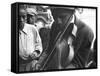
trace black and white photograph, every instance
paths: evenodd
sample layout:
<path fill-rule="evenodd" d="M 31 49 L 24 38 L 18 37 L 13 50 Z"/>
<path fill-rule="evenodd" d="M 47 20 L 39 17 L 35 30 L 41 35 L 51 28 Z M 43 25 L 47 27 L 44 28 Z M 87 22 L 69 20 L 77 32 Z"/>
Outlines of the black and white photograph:
<path fill-rule="evenodd" d="M 16 72 L 20 73 L 31 72 L 58 71 L 62 71 L 84 69 L 96 69 L 97 67 L 97 21 L 97 7 L 79 6 L 58 5 L 48 4 L 43 4 L 25 3 L 14 3 L 16 4 L 12 4 L 12 31 L 16 31 L 12 33 L 12 36 L 13 41 L 12 43 L 12 51 L 16 49 L 16 51 L 14 52 L 12 52 L 12 72 Z"/>

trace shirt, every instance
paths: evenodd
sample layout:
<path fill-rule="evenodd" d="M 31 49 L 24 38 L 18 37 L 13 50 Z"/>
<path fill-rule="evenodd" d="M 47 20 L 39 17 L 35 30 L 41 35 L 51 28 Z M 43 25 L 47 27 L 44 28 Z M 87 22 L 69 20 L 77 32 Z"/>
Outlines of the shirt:
<path fill-rule="evenodd" d="M 19 36 L 19 55 L 22 59 L 27 60 L 27 59 L 29 56 L 30 55 L 36 50 L 39 50 L 41 55 L 42 50 L 42 44 L 40 36 L 38 32 L 38 31 L 34 25 L 28 24 L 25 23 L 25 25 L 22 31 L 20 31 Z"/>

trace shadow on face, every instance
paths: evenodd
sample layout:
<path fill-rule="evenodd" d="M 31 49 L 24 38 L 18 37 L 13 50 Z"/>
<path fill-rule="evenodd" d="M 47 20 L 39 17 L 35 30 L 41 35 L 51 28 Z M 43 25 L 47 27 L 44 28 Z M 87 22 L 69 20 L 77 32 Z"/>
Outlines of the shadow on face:
<path fill-rule="evenodd" d="M 21 31 L 24 27 L 24 23 L 26 22 L 26 11 L 24 9 L 20 9 L 19 12 L 19 28 Z"/>
<path fill-rule="evenodd" d="M 36 19 L 36 15 L 27 14 L 27 23 L 30 24 L 34 24 L 35 23 L 37 18 Z"/>

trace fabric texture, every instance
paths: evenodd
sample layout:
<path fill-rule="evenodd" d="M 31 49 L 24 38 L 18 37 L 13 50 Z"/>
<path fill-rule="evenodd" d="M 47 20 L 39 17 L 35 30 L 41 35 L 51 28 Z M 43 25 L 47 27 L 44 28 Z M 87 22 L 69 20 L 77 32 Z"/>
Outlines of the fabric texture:
<path fill-rule="evenodd" d="M 23 30 L 24 31 L 20 31 L 19 40 L 19 55 L 22 59 L 27 60 L 27 59 L 29 56 L 30 55 L 36 50 L 39 50 L 41 54 L 42 50 L 42 44 L 40 36 L 38 32 L 38 31 L 34 25 L 26 24 L 25 22 L 25 26 Z"/>

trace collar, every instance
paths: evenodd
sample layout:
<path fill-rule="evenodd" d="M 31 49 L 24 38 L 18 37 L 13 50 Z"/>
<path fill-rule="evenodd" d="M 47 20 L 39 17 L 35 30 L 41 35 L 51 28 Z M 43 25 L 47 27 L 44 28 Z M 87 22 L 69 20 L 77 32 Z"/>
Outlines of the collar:
<path fill-rule="evenodd" d="M 76 38 L 77 28 L 77 27 L 74 22 L 75 22 L 75 16 L 73 14 L 72 19 L 70 22 L 70 23 L 74 23 L 74 27 L 73 28 L 72 33 Z"/>
<path fill-rule="evenodd" d="M 28 34 L 28 31 L 34 29 L 37 31 L 36 25 L 28 24 L 26 22 L 22 31 L 23 33 Z"/>
<path fill-rule="evenodd" d="M 33 26 L 33 25 L 25 23 L 24 26 L 23 30 L 20 30 L 25 34 L 29 33 L 28 32 L 28 28 L 32 26 Z"/>
<path fill-rule="evenodd" d="M 77 27 L 74 23 L 73 31 L 72 29 L 72 33 L 76 38 L 77 28 Z"/>
<path fill-rule="evenodd" d="M 27 28 L 28 26 L 25 22 L 23 30 L 20 30 L 25 34 L 27 34 Z"/>
<path fill-rule="evenodd" d="M 74 23 L 75 17 L 73 14 L 72 19 L 70 22 L 70 23 Z"/>

